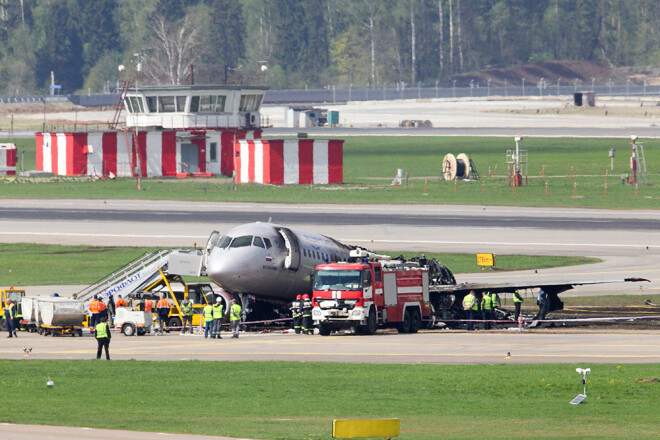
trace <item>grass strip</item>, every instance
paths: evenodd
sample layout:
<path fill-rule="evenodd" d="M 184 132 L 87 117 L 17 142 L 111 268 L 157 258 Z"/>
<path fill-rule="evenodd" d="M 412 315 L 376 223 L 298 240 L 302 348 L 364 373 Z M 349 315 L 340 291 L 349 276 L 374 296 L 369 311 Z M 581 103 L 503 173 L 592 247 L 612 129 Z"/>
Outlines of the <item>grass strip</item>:
<path fill-rule="evenodd" d="M 401 419 L 401 439 L 467 439 L 540 438 L 620 439 L 657 437 L 660 420 L 660 383 L 634 381 L 658 376 L 657 364 L 595 364 L 588 379 L 586 404 L 572 406 L 568 402 L 583 390 L 576 370 L 577 364 L 527 365 L 391 365 L 271 362 L 221 362 L 79 361 L 1 360 L 1 389 L 21 403 L 6 408 L 0 415 L 0 422 L 45 424 L 216 435 L 266 439 L 329 439 L 333 418 L 371 418 L 394 417 Z M 55 382 L 54 388 L 46 389 L 47 376 Z"/>
<path fill-rule="evenodd" d="M 92 283 L 145 253 L 160 249 L 149 247 L 66 246 L 28 243 L 0 244 L 0 286 L 43 285 L 79 285 Z M 498 270 L 520 270 L 586 264 L 601 261 L 593 258 L 575 257 L 556 257 L 509 255 L 497 256 L 496 262 Z M 427 258 L 436 258 L 456 273 L 474 272 L 480 270 L 476 263 L 476 255 L 470 254 L 426 253 Z M 404 257 L 419 256 L 419 253 L 403 252 Z M 395 256 L 401 252 L 380 252 Z"/>
<path fill-rule="evenodd" d="M 507 184 L 506 151 L 514 148 L 512 139 L 497 137 L 425 137 L 421 136 L 387 137 L 356 136 L 346 138 L 344 149 L 344 185 L 279 185 L 240 184 L 236 192 L 232 190 L 231 179 L 223 177 L 200 180 L 182 180 L 173 178 L 143 179 L 141 192 L 135 191 L 135 181 L 125 178 L 112 181 L 80 182 L 68 178 L 33 179 L 36 183 L 5 184 L 2 188 L 2 198 L 58 198 L 133 199 L 266 202 L 287 203 L 373 203 L 402 205 L 409 204 L 465 204 L 552 207 L 585 207 L 619 209 L 660 209 L 660 173 L 660 156 L 657 152 L 660 140 L 643 139 L 649 184 L 636 187 L 622 183 L 630 174 L 630 141 L 622 139 L 556 138 L 526 138 L 522 147 L 529 153 L 528 176 L 524 186 L 514 189 Z M 458 154 L 464 152 L 470 156 L 481 177 L 480 181 L 460 181 L 456 183 L 438 180 L 442 172 L 442 161 L 446 153 Z M 35 141 L 31 139 L 17 139 L 19 151 L 25 152 L 25 169 L 35 169 Z M 405 187 L 389 185 L 398 168 L 402 168 L 411 178 Z M 608 154 L 610 147 L 617 150 L 612 170 Z M 0 182 L 17 182 L 12 177 Z"/>

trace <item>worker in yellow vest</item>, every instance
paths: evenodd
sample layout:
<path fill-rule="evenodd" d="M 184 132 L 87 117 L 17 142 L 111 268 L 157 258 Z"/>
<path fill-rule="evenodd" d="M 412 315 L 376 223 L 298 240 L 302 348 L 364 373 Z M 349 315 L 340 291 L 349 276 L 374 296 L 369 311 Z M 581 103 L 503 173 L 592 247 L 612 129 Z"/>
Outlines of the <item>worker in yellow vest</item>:
<path fill-rule="evenodd" d="M 520 315 L 521 307 L 523 300 L 518 290 L 515 290 L 513 294 L 513 300 L 515 308 L 514 322 L 518 322 L 518 319 Z"/>
<path fill-rule="evenodd" d="M 467 322 L 466 325 L 466 330 L 470 331 L 474 330 L 474 322 L 475 314 L 478 310 L 479 307 L 474 290 L 471 290 L 463 299 L 463 308 L 466 313 Z"/>
<path fill-rule="evenodd" d="M 101 359 L 102 351 L 105 347 L 106 359 L 110 360 L 109 350 L 109 346 L 111 335 L 107 321 L 108 321 L 107 316 L 102 316 L 99 323 L 95 327 L 95 336 L 97 340 L 98 346 L 97 351 L 97 355 L 96 359 Z"/>
<path fill-rule="evenodd" d="M 241 306 L 236 303 L 236 300 L 232 299 L 231 303 L 230 312 L 230 323 L 232 334 L 232 338 L 239 338 L 239 330 L 241 319 L 241 313 L 242 309 Z"/>
<path fill-rule="evenodd" d="M 482 319 L 484 322 L 484 330 L 491 329 L 492 325 L 492 321 L 494 318 L 493 307 L 494 309 L 493 302 L 493 298 L 490 292 L 487 291 L 483 293 L 483 297 L 481 303 L 482 315 Z"/>
<path fill-rule="evenodd" d="M 221 339 L 221 329 L 223 318 L 223 311 L 222 298 L 217 296 L 216 300 L 216 304 L 213 305 L 213 312 L 212 310 L 213 318 L 213 338 Z"/>
<path fill-rule="evenodd" d="M 211 338 L 213 335 L 213 320 L 214 322 L 213 313 L 213 307 L 211 304 L 207 304 L 203 309 L 204 319 L 204 338 L 208 338 L 210 333 Z"/>
<path fill-rule="evenodd" d="M 15 305 L 13 301 L 7 298 L 6 307 L 4 311 L 5 313 L 5 324 L 9 334 L 7 338 L 17 337 L 17 334 L 15 326 L 14 319 L 16 314 L 16 310 Z"/>
<path fill-rule="evenodd" d="M 185 334 L 187 330 L 188 324 L 190 325 L 190 333 L 193 334 L 193 318 L 194 312 L 193 301 L 187 297 L 181 302 L 182 322 L 182 330 L 181 334 Z"/>

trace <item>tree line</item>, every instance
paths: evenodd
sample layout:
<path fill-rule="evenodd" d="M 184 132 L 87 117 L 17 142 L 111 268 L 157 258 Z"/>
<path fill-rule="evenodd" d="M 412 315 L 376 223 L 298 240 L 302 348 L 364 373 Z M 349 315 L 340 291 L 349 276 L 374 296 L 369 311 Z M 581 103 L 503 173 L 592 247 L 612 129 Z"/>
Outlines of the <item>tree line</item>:
<path fill-rule="evenodd" d="M 221 82 L 235 76 L 260 71 L 261 66 L 267 66 L 267 83 L 274 88 L 317 88 L 330 85 L 380 87 L 386 84 L 429 85 L 461 73 L 491 67 L 559 60 L 596 60 L 614 66 L 660 65 L 660 1 L 651 0 L 0 0 L 0 93 L 7 95 L 47 92 L 52 73 L 64 92 L 113 91 L 119 76 L 117 65 L 133 66 L 140 61 L 145 82 L 165 84 L 188 84 L 193 74 L 196 82 Z"/>

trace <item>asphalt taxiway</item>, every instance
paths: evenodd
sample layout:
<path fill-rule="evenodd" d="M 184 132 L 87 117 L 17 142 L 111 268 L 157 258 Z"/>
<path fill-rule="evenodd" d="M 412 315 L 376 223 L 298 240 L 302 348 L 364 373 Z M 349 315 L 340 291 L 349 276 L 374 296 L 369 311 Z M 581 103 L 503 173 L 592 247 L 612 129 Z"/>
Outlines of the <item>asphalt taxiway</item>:
<path fill-rule="evenodd" d="M 243 333 L 239 339 L 232 339 L 227 332 L 223 339 L 206 339 L 199 335 L 181 335 L 177 332 L 159 336 L 151 335 L 127 337 L 121 334 L 113 335 L 109 352 L 114 360 L 149 360 L 172 361 L 196 359 L 206 361 L 284 361 L 422 364 L 573 363 L 578 362 L 607 363 L 637 363 L 660 362 L 660 342 L 657 337 L 657 332 L 644 330 L 637 331 L 579 330 L 556 329 L 550 330 L 521 330 L 512 329 L 491 331 L 433 330 L 412 334 L 400 334 L 390 331 L 382 331 L 371 337 L 343 333 L 329 336 L 270 333 Z M 52 337 L 21 333 L 17 339 L 3 339 L 0 348 L 0 359 L 93 359 L 97 346 L 95 338 L 87 334 L 81 338 L 68 336 Z M 31 356 L 25 356 L 23 347 L 32 347 Z"/>

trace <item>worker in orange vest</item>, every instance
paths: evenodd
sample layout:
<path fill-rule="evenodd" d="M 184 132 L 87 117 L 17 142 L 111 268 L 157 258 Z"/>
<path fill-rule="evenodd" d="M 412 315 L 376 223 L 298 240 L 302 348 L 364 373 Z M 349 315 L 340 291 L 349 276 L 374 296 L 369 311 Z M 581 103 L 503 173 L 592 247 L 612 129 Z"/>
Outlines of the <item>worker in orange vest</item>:
<path fill-rule="evenodd" d="M 152 300 L 147 298 L 147 299 L 144 300 L 144 310 L 142 311 L 148 312 L 152 312 L 153 302 Z"/>
<path fill-rule="evenodd" d="M 157 303 L 158 315 L 158 322 L 160 329 L 160 333 L 162 336 L 164 330 L 169 313 L 170 307 L 168 302 L 164 295 L 162 295 Z"/>
<path fill-rule="evenodd" d="M 115 304 L 116 307 L 126 307 L 128 306 L 127 302 L 123 299 L 121 295 L 118 295 L 118 298 Z"/>
<path fill-rule="evenodd" d="M 96 325 L 99 321 L 99 316 L 100 308 L 98 298 L 95 294 L 93 298 L 90 302 L 88 307 L 91 315 L 90 318 L 90 332 L 93 332 Z"/>
<path fill-rule="evenodd" d="M 100 323 L 101 322 L 101 318 L 105 316 L 107 318 L 108 318 L 108 314 L 107 305 L 100 299 L 98 299 L 98 316 L 96 324 Z"/>

